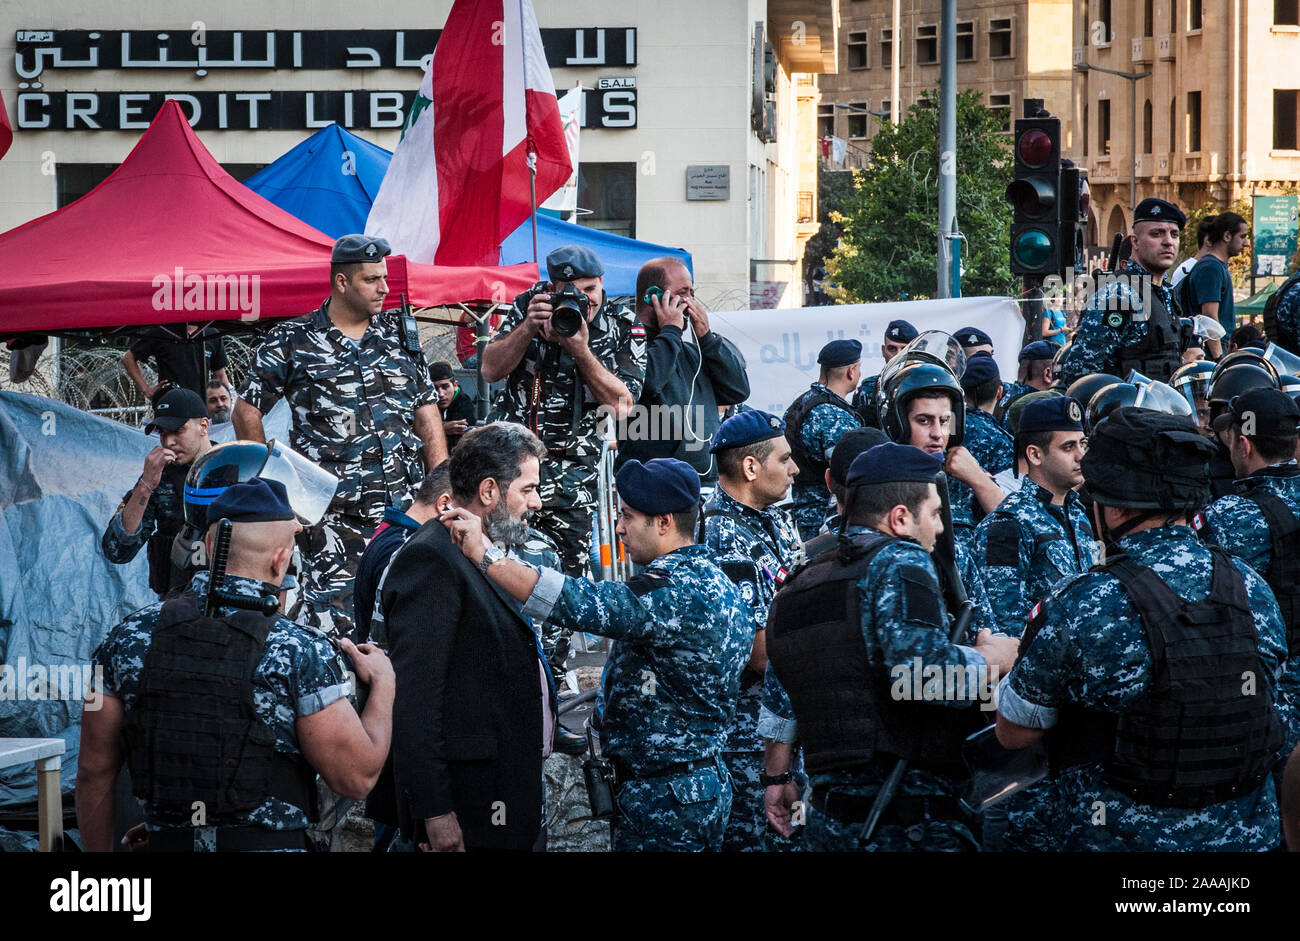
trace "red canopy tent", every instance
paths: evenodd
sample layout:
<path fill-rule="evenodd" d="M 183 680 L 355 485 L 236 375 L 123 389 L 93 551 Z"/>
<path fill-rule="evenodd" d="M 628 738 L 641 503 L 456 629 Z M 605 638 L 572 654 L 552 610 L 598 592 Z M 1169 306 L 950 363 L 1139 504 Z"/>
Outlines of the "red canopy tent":
<path fill-rule="evenodd" d="M 193 133 L 177 101 L 167 101 L 122 165 L 91 193 L 71 204 L 0 235 L 0 264 L 7 275 L 0 284 L 0 334 L 41 333 L 179 322 L 245 321 L 296 316 L 313 310 L 328 293 L 331 239 L 258 195 L 227 174 Z M 416 307 L 513 298 L 537 280 L 536 265 L 455 268 L 417 264 L 400 255 L 388 257 L 388 306 L 397 307 L 403 295 Z"/>

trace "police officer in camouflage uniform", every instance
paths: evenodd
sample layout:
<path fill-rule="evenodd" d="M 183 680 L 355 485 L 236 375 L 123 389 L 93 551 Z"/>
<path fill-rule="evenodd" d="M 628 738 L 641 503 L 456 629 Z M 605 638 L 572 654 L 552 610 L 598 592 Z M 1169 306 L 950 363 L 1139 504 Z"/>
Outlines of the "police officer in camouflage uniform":
<path fill-rule="evenodd" d="M 281 482 L 255 478 L 230 487 L 209 506 L 208 555 L 212 556 L 220 519 L 232 521 L 227 568 L 211 614 L 203 609 L 212 587 L 211 572 L 198 572 L 187 591 L 136 612 L 111 630 L 92 657 L 103 676 L 102 694 L 83 711 L 77 785 L 78 822 L 87 851 L 112 851 L 114 783 L 124 760 L 130 768 L 135 793 L 143 802 L 151 852 L 202 852 L 312 849 L 306 830 L 314 815 L 316 771 L 335 792 L 360 799 L 372 789 L 389 748 L 394 684 L 392 667 L 378 647 L 340 642 L 370 694 L 361 717 L 348 699 L 350 684 L 328 641 L 319 631 L 290 622 L 276 611 L 277 598 L 300 528 Z"/>
<path fill-rule="evenodd" d="M 550 284 L 540 284 L 518 296 L 495 338 L 481 357 L 484 381 L 507 380 L 488 418 L 521 423 L 539 436 L 550 455 L 542 464 L 542 508 L 533 523 L 557 543 L 565 571 L 581 577 L 589 572 L 590 539 L 597 499 L 597 466 L 601 451 L 600 429 L 604 416 L 624 416 L 640 397 L 646 371 L 645 329 L 630 309 L 610 304 L 603 289 L 603 265 L 591 250 L 577 246 L 561 246 L 546 256 Z M 552 327 L 552 292 L 575 288 L 585 300 L 587 314 L 575 336 L 563 337 Z"/>
<path fill-rule="evenodd" d="M 1075 488 L 1083 483 L 1081 464 L 1083 453 L 1082 410 L 1074 398 L 1055 397 L 1033 401 L 1021 413 L 1016 439 L 1016 458 L 1028 468 L 1019 490 L 1012 494 L 976 527 L 973 549 L 996 620 L 1003 632 L 1016 637 L 1023 632 L 1031 608 L 1060 581 L 1088 570 L 1097 560 L 1098 553 L 1090 524 Z M 1039 781 L 986 811 L 982 845 L 987 850 L 1013 849 L 1047 851 L 1053 849 L 1048 823 L 1056 809 L 1051 781 Z"/>
<path fill-rule="evenodd" d="M 855 393 L 851 403 L 864 425 L 871 427 L 879 427 L 879 419 L 877 414 L 876 395 L 879 379 L 879 373 L 863 380 Z M 902 319 L 890 321 L 881 344 L 881 352 L 887 366 L 900 353 L 907 344 L 918 336 L 918 331 L 912 324 Z"/>
<path fill-rule="evenodd" d="M 611 825 L 614 851 L 695 851 L 720 849 L 731 805 L 732 788 L 721 754 L 735 711 L 741 673 L 752 652 L 753 616 L 740 591 L 711 560 L 712 549 L 693 543 L 698 516 L 699 480 L 692 466 L 674 459 L 655 459 L 643 464 L 632 459 L 618 471 L 616 482 L 623 505 L 617 528 L 632 561 L 646 569 L 631 581 L 594 583 L 498 558 L 484 566 L 491 580 L 524 604 L 524 614 L 613 638 L 597 714 L 605 754 L 612 757 L 617 777 L 614 795 L 619 810 Z M 453 538 L 471 561 L 486 561 L 478 518 L 458 509 L 445 515 Z"/>
<path fill-rule="evenodd" d="M 958 803 L 963 776 L 960 751 L 964 738 L 982 725 L 980 704 L 990 701 L 995 671 L 1009 668 L 1015 657 L 1015 639 L 982 633 L 953 642 L 935 566 L 929 555 L 943 526 L 935 481 L 943 460 L 911 446 L 888 443 L 877 446 L 855 458 L 846 481 L 852 491 L 842 543 L 795 573 L 778 594 L 768 617 L 769 661 L 791 697 L 812 787 L 803 847 L 808 850 L 970 851 L 978 847 L 969 822 Z M 869 841 L 860 834 L 884 783 L 901 758 L 910 763 Z M 936 669 L 950 681 L 925 687 L 921 678 Z"/>
<path fill-rule="evenodd" d="M 734 789 L 732 809 L 724 840 L 723 850 L 762 851 L 768 831 L 764 807 L 763 742 L 757 731 L 766 660 L 764 630 L 771 601 L 787 572 L 799 562 L 802 549 L 794 523 L 787 510 L 779 506 L 798 470 L 784 435 L 785 425 L 777 416 L 751 409 L 729 419 L 719 427 L 710 449 L 719 467 L 718 487 L 704 504 L 700 518 L 698 542 L 714 551 L 714 560 L 740 589 L 752 615 L 754 635 L 752 652 L 741 679 L 741 692 L 733 724 L 728 734 L 724 754 Z"/>
<path fill-rule="evenodd" d="M 1008 417 L 1011 407 L 1025 396 L 1037 391 L 1046 391 L 1052 387 L 1053 380 L 1052 373 L 1055 356 L 1059 347 L 1047 340 L 1038 340 L 1025 345 L 1018 355 L 1018 381 L 1011 384 L 1004 383 L 1004 393 L 999 401 L 994 413 L 1005 429 L 1011 431 Z"/>
<path fill-rule="evenodd" d="M 1288 650 L 1287 668 L 1280 684 L 1283 695 L 1278 704 L 1288 734 L 1282 752 L 1283 761 L 1300 741 L 1300 594 L 1300 467 L 1295 458 L 1300 409 L 1287 393 L 1271 389 L 1253 389 L 1233 398 L 1227 411 L 1216 420 L 1215 429 L 1228 435 L 1230 457 L 1237 474 L 1236 493 L 1221 497 L 1193 519 L 1193 527 L 1206 545 L 1221 547 L 1248 564 L 1268 583 L 1278 602 L 1286 630 Z"/>
<path fill-rule="evenodd" d="M 981 353 L 971 356 L 961 380 L 961 385 L 966 398 L 963 445 L 988 475 L 992 476 L 1012 467 L 1015 461 L 1012 438 L 994 416 L 994 411 L 1004 392 L 996 362 L 990 354 Z M 949 483 L 955 542 L 966 552 L 970 551 L 976 524 L 984 517 L 985 509 L 972 488 L 962 480 L 954 479 Z"/>
<path fill-rule="evenodd" d="M 982 353 L 992 357 L 994 350 L 993 339 L 984 331 L 972 325 L 960 329 L 954 336 L 961 345 L 968 362 L 973 357 Z M 1016 397 L 1032 390 L 1030 385 L 1025 381 L 1001 382 L 1003 393 L 1001 401 L 1007 402 Z"/>
<path fill-rule="evenodd" d="M 191 546 L 181 538 L 184 520 L 183 492 L 185 479 L 193 463 L 212 448 L 208 434 L 209 420 L 203 399 L 188 389 L 174 388 L 165 393 L 158 401 L 153 419 L 145 426 L 146 435 L 158 430 L 159 444 L 146 455 L 142 475 L 111 518 L 101 539 L 101 547 L 106 559 L 117 564 L 128 564 L 146 544 L 150 587 L 160 598 L 186 587 L 199 565 Z"/>
<path fill-rule="evenodd" d="M 862 345 L 857 339 L 831 341 L 819 351 L 820 378 L 788 408 L 785 414 L 786 436 L 791 446 L 800 475 L 792 487 L 793 510 L 801 539 L 810 539 L 819 532 L 827 512 L 831 496 L 824 479 L 830 456 L 840 437 L 846 432 L 861 425 L 861 420 L 848 401 L 860 378 Z"/>
<path fill-rule="evenodd" d="M 1286 657 L 1285 631 L 1275 599 L 1264 580 L 1244 562 L 1202 545 L 1186 523 L 1191 511 L 1209 497 L 1207 461 L 1213 447 L 1184 418 L 1125 406 L 1110 414 L 1092 432 L 1082 467 L 1108 553 L 1104 564 L 1058 586 L 1033 612 L 1021 642 L 1021 657 L 998 689 L 997 737 L 1005 748 L 1027 747 L 1045 736 L 1060 809 L 1052 823 L 1058 848 L 1069 851 L 1264 851 L 1279 844 L 1278 801 L 1271 773 L 1283 738 L 1274 701 Z"/>
<path fill-rule="evenodd" d="M 1062 362 L 1062 381 L 1066 387 L 1089 373 L 1109 373 L 1125 378 L 1133 368 L 1155 381 L 1167 382 L 1181 363 L 1181 354 L 1189 339 L 1174 300 L 1164 278 L 1178 253 L 1179 233 L 1187 219 L 1174 204 L 1151 197 L 1140 202 L 1133 215 L 1133 254 L 1117 273 L 1117 280 L 1101 280 L 1081 318 L 1078 330 Z"/>
<path fill-rule="evenodd" d="M 386 240 L 351 234 L 337 240 L 331 255 L 331 294 L 314 313 L 276 325 L 257 351 L 233 417 L 239 439 L 265 441 L 262 418 L 282 397 L 288 400 L 292 417 L 290 446 L 340 479 L 335 498 L 319 524 L 304 531 L 299 541 L 305 564 L 303 586 L 308 618 L 334 637 L 353 630 L 352 581 L 367 539 L 382 521 L 386 505 L 406 505 L 424 473 L 448 457 L 437 399 L 412 320 L 381 312 L 387 292 L 385 257 L 391 252 Z"/>

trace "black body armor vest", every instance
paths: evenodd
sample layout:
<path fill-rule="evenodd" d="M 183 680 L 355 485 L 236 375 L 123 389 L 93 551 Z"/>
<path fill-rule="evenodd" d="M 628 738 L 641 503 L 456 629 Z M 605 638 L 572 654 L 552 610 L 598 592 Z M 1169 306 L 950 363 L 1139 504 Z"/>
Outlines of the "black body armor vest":
<path fill-rule="evenodd" d="M 1282 741 L 1282 730 L 1257 650 L 1257 636 L 1242 577 L 1226 553 L 1215 549 L 1211 592 L 1204 601 L 1188 602 L 1179 597 L 1155 572 L 1121 555 L 1092 571 L 1105 571 L 1119 579 L 1144 626 L 1152 659 L 1150 688 L 1121 715 L 1076 707 L 1062 708 L 1060 725 L 1047 738 L 1053 773 L 1072 765 L 1102 761 L 1106 783 L 1142 803 L 1160 807 L 1201 808 L 1253 792 L 1272 770 Z M 1254 695 L 1243 695 L 1244 673 L 1254 677 L 1257 687 Z M 1021 641 L 1022 651 L 1032 642 L 1032 633 Z"/>
<path fill-rule="evenodd" d="M 184 521 L 183 494 L 184 482 L 190 467 L 171 464 L 164 468 L 162 484 L 151 498 L 154 502 L 155 531 L 147 540 L 145 548 L 149 571 L 150 587 L 161 599 L 187 588 L 195 572 L 206 567 L 205 560 L 194 556 L 192 544 L 187 548 L 183 544 L 190 541 L 185 538 L 186 527 Z M 202 543 L 202 534 L 198 534 L 198 544 Z"/>
<path fill-rule="evenodd" d="M 894 699 L 886 665 L 868 662 L 862 636 L 858 585 L 875 555 L 894 540 L 876 532 L 854 536 L 847 554 L 838 547 L 821 555 L 795 573 L 773 600 L 767 625 L 767 654 L 793 704 L 808 771 L 814 773 L 855 768 L 877 760 L 904 758 L 916 765 L 950 773 L 961 773 L 961 747 L 965 737 L 982 725 L 978 708 L 959 711 L 947 706 Z"/>
<path fill-rule="evenodd" d="M 1276 597 L 1286 629 L 1288 656 L 1293 657 L 1300 653 L 1300 633 L 1297 629 L 1297 616 L 1300 612 L 1300 549 L 1296 542 L 1300 537 L 1300 522 L 1282 498 L 1261 488 L 1246 491 L 1243 495 L 1255 503 L 1268 524 L 1271 546 L 1270 568 L 1264 578 Z"/>
<path fill-rule="evenodd" d="M 1168 383 L 1173 373 L 1181 366 L 1182 332 L 1181 324 L 1166 305 L 1156 287 L 1151 285 L 1151 309 L 1146 324 L 1146 335 L 1138 342 L 1118 348 L 1119 366 L 1118 375 L 1127 376 L 1130 370 L 1136 370 L 1156 381 Z"/>
<path fill-rule="evenodd" d="M 271 795 L 315 815 L 315 774 L 303 758 L 276 752 L 274 731 L 257 715 L 253 700 L 252 678 L 276 619 L 244 610 L 222 618 L 202 616 L 196 594 L 184 593 L 164 602 L 140 675 L 138 697 L 125 722 L 126 750 L 135 796 L 151 804 L 164 821 L 189 824 L 196 800 L 203 802 L 205 826 L 237 826 L 237 815 L 251 811 Z"/>
<path fill-rule="evenodd" d="M 790 445 L 793 458 L 799 470 L 802 481 L 824 485 L 825 473 L 829 468 L 829 462 L 824 458 L 809 452 L 802 439 L 802 425 L 813 409 L 824 404 L 829 404 L 841 409 L 854 417 L 855 421 L 861 422 L 861 417 L 846 400 L 827 390 L 813 388 L 806 392 L 788 408 L 784 416 L 787 440 Z"/>

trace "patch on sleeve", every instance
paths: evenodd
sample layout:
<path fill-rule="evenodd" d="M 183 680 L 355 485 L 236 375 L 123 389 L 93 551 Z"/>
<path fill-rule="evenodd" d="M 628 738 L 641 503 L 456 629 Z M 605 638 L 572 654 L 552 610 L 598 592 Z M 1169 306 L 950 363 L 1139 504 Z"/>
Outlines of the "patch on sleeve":
<path fill-rule="evenodd" d="M 1035 637 L 1047 619 L 1046 607 L 1044 601 L 1038 601 L 1029 613 L 1027 626 L 1021 637 L 1019 647 L 1019 653 L 1023 654 L 1029 647 Z"/>
<path fill-rule="evenodd" d="M 992 566 L 1017 567 L 1019 562 L 1019 528 L 1013 520 L 1000 518 L 990 524 L 987 535 L 986 564 Z"/>
<path fill-rule="evenodd" d="M 632 337 L 638 339 L 644 339 L 646 336 L 646 331 L 644 325 L 639 321 L 631 326 L 630 332 Z"/>
<path fill-rule="evenodd" d="M 1197 511 L 1193 517 L 1191 522 L 1191 526 L 1198 536 L 1204 537 L 1210 534 L 1211 528 L 1209 523 L 1203 511 Z"/>
<path fill-rule="evenodd" d="M 730 581 L 739 586 L 746 583 L 750 585 L 751 593 L 753 590 L 753 585 L 757 578 L 757 570 L 753 561 L 745 559 L 718 560 L 717 564 Z"/>
<path fill-rule="evenodd" d="M 672 578 L 666 574 L 655 572 L 645 572 L 630 579 L 627 583 L 628 587 L 639 597 L 672 584 Z"/>
<path fill-rule="evenodd" d="M 905 565 L 900 567 L 899 572 L 903 590 L 903 614 L 904 620 L 942 628 L 942 612 L 939 587 L 933 575 L 925 569 L 918 566 Z"/>

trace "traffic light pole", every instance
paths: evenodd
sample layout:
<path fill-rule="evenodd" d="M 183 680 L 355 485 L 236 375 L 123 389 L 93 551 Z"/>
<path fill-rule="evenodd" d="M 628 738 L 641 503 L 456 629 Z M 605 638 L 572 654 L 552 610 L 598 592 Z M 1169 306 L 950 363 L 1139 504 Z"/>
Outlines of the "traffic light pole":
<path fill-rule="evenodd" d="M 1084 73 L 1091 70 L 1120 77 L 1129 81 L 1131 89 L 1130 154 L 1130 218 L 1136 206 L 1136 186 L 1137 164 L 1136 137 L 1137 118 L 1136 105 L 1136 81 L 1153 75 L 1151 71 L 1130 73 L 1081 62 L 1075 65 L 1075 70 Z"/>
<path fill-rule="evenodd" d="M 940 124 L 938 218 L 937 296 L 941 298 L 954 297 L 951 261 L 955 248 L 950 240 L 956 231 L 956 175 L 957 171 L 955 63 L 956 53 L 956 0 L 943 0 L 941 28 Z M 900 48 L 900 36 L 894 35 L 894 49 Z"/>

